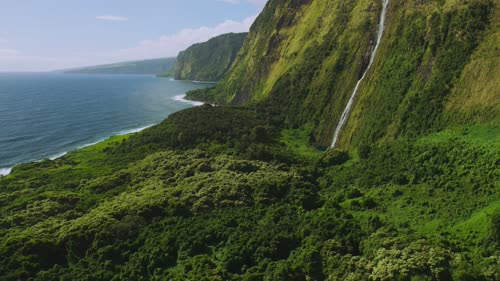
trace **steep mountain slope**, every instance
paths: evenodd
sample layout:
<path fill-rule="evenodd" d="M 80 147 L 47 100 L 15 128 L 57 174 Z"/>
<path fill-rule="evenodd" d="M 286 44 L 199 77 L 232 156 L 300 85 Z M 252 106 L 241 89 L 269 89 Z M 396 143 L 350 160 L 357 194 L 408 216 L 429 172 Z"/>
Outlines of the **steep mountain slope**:
<path fill-rule="evenodd" d="M 70 73 L 93 74 L 151 74 L 155 75 L 162 74 L 167 72 L 171 72 L 176 62 L 176 58 L 161 58 L 159 59 L 155 59 L 139 61 L 124 62 L 106 65 L 92 66 L 73 69 L 63 70 L 57 72 Z"/>
<path fill-rule="evenodd" d="M 366 68 L 375 42 L 382 1 L 361 0 L 357 1 L 297 0 L 271 0 L 252 28 L 243 48 L 228 74 L 213 90 L 191 94 L 192 98 L 200 98 L 233 105 L 252 103 L 265 112 L 273 112 L 288 127 L 302 126 L 312 130 L 313 142 L 326 147 L 331 144 L 334 131 L 356 84 Z M 341 148 L 379 141 L 390 141 L 400 136 L 415 136 L 442 129 L 444 114 L 449 122 L 457 122 L 464 119 L 450 113 L 459 110 L 452 104 L 460 104 L 470 77 L 463 71 L 482 73 L 481 52 L 491 57 L 488 70 L 497 70 L 498 51 L 494 47 L 498 39 L 498 4 L 487 0 L 449 1 L 390 1 L 385 31 L 374 65 L 361 85 L 355 102 L 354 109 L 340 138 Z M 497 81 L 491 76 L 485 76 L 479 87 L 485 87 L 482 96 L 487 100 L 476 102 L 460 114 L 469 115 L 468 121 L 479 120 L 484 123 L 495 119 L 493 112 L 498 112 L 498 100 L 492 104 L 486 101 L 497 96 L 499 89 Z"/>
<path fill-rule="evenodd" d="M 444 109 L 445 114 L 453 117 L 445 119 L 456 123 L 485 122 L 489 120 L 500 120 L 500 81 L 498 77 L 500 77 L 500 11 L 497 0 L 496 3 L 495 14 L 491 21 L 492 26 L 487 32 L 485 37 L 476 50 L 462 72 L 460 79 L 452 90 Z"/>
<path fill-rule="evenodd" d="M 500 84 L 494 76 L 499 70 L 498 62 L 500 54 L 492 41 L 498 42 L 499 7 L 488 1 L 471 1 L 463 2 L 449 1 L 441 6 L 429 3 L 412 8 L 405 5 L 394 20 L 403 24 L 389 26 L 383 49 L 381 50 L 378 68 L 367 82 L 343 136 L 344 143 L 368 143 L 379 140 L 384 141 L 391 141 L 399 136 L 414 137 L 433 131 L 438 131 L 457 124 L 498 121 L 500 106 Z M 401 51 L 402 56 L 395 53 L 396 44 L 407 47 Z M 400 44 L 396 38 L 401 38 L 410 45 Z M 410 19 L 414 19 L 415 24 L 405 24 Z M 483 65 L 486 54 L 489 61 Z M 484 72 L 483 77 L 476 77 Z M 421 12 L 425 8 L 428 13 Z M 399 81 L 394 80 L 396 74 Z M 464 85 L 471 87 L 467 89 Z"/>
<path fill-rule="evenodd" d="M 216 81 L 220 80 L 230 67 L 234 60 L 238 52 L 241 48 L 246 37 L 247 33 L 239 33 L 237 34 L 232 33 L 220 35 L 206 42 L 193 45 L 186 50 L 179 53 L 174 74 L 175 79 L 182 80 L 207 81 Z"/>

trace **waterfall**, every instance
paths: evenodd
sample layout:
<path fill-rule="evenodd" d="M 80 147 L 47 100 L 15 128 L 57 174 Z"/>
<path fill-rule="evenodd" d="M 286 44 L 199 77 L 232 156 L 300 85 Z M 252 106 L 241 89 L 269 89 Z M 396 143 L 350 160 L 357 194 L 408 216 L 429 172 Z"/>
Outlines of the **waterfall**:
<path fill-rule="evenodd" d="M 334 138 L 332 143 L 331 148 L 335 148 L 336 145 L 341 132 L 344 126 L 347 121 L 351 111 L 353 103 L 354 103 L 354 99 L 357 93 L 361 83 L 365 78 L 373 63 L 381 41 L 384 32 L 386 16 L 389 0 L 383 0 L 383 7 L 382 12 L 380 18 L 376 44 L 372 51 L 369 63 L 366 69 L 361 78 L 357 83 L 344 111 L 341 116 L 340 120 L 337 127 L 335 131 Z"/>

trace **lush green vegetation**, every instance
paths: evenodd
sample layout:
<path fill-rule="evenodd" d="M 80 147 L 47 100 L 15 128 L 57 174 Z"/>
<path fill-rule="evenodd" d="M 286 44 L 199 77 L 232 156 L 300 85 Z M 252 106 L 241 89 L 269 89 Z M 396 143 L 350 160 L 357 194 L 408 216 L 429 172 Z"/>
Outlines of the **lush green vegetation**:
<path fill-rule="evenodd" d="M 205 106 L 176 113 L 162 123 L 135 135 L 116 137 L 92 147 L 73 152 L 58 160 L 25 165 L 16 168 L 11 175 L 0 180 L 0 280 L 359 280 L 498 280 L 500 217 L 500 133 L 497 125 L 454 128 L 418 139 L 402 139 L 390 145 L 360 147 L 356 156 L 339 151 L 317 152 L 308 147 L 309 135 L 307 130 L 281 130 L 248 109 Z"/>
<path fill-rule="evenodd" d="M 341 142 L 345 150 L 317 150 L 329 144 L 334 126 L 357 79 L 366 65 L 380 7 L 378 1 L 270 0 L 251 30 L 228 75 L 213 89 L 189 93 L 192 98 L 246 106 L 230 107 L 205 105 L 173 114 L 163 122 L 140 133 L 113 138 L 91 147 L 73 152 L 59 159 L 17 166 L 9 176 L 0 179 L 0 280 L 354 280 L 438 280 L 479 281 L 500 280 L 500 135 L 498 92 L 498 5 L 487 0 L 391 1 L 387 30 L 379 55 L 364 85 Z"/>
<path fill-rule="evenodd" d="M 139 61 L 125 62 L 117 63 L 113 64 L 96 66 L 92 66 L 74 69 L 62 70 L 59 72 L 68 73 L 98 74 L 140 74 L 165 75 L 171 74 L 176 62 L 176 58 L 162 58 L 158 59 L 155 59 Z"/>
<path fill-rule="evenodd" d="M 444 1 L 390 1 L 386 30 L 375 63 L 366 80 L 361 86 L 352 115 L 341 137 L 340 145 L 345 148 L 353 148 L 364 143 L 389 142 L 399 137 L 412 137 L 438 131 L 450 124 L 471 124 L 496 120 L 498 115 L 498 83 L 494 76 L 499 72 L 498 51 L 498 5 L 489 0 L 477 0 L 465 1 L 448 0 Z M 224 104 L 240 105 L 254 102 L 263 112 L 271 112 L 288 128 L 309 127 L 314 135 L 313 144 L 327 148 L 331 143 L 336 126 L 357 81 L 365 70 L 376 33 L 382 1 L 359 0 L 355 1 L 337 1 L 323 0 L 309 1 L 271 0 L 255 23 L 241 52 L 230 71 L 214 89 L 197 91 L 188 95 L 192 98 Z"/>
<path fill-rule="evenodd" d="M 206 42 L 193 45 L 184 51 L 180 52 L 178 56 L 174 72 L 175 79 L 182 80 L 207 81 L 219 81 L 229 69 L 235 59 L 237 54 L 241 48 L 246 37 L 247 33 L 230 33 L 215 37 Z"/>
<path fill-rule="evenodd" d="M 401 3 L 401 10 L 396 21 L 402 22 L 404 17 L 405 23 L 390 28 L 385 43 L 386 48 L 382 51 L 377 77 L 371 78 L 364 93 L 360 99 L 347 129 L 344 133 L 344 140 L 352 139 L 351 144 L 370 143 L 377 141 L 388 142 L 400 136 L 416 136 L 440 130 L 452 124 L 463 124 L 496 120 L 492 108 L 488 101 L 494 90 L 486 97 L 473 89 L 474 98 L 479 106 L 475 108 L 462 106 L 462 113 L 473 117 L 468 120 L 457 114 L 449 114 L 445 112 L 447 103 L 463 103 L 463 96 L 452 93 L 459 90 L 463 80 L 468 81 L 470 77 L 460 75 L 478 50 L 478 46 L 486 41 L 485 34 L 494 30 L 489 28 L 491 20 L 498 20 L 492 1 L 470 1 L 461 5 L 448 3 L 440 7 L 431 1 L 422 7 L 410 7 Z M 485 84 L 494 83 L 495 79 L 478 82 Z M 433 12 L 422 12 L 421 8 L 426 8 Z M 392 32 L 401 35 L 391 37 Z"/>

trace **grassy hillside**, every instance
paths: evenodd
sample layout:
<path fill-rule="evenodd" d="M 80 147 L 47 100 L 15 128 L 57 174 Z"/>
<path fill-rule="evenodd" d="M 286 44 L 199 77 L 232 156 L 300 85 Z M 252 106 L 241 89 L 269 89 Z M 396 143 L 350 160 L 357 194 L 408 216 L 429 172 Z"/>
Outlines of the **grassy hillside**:
<path fill-rule="evenodd" d="M 232 64 L 238 52 L 241 48 L 246 37 L 247 33 L 239 33 L 237 34 L 231 33 L 221 35 L 213 38 L 206 42 L 193 45 L 186 50 L 179 53 L 174 72 L 175 79 L 182 80 L 207 81 L 219 81 L 228 70 Z"/>
<path fill-rule="evenodd" d="M 167 73 L 171 73 L 174 66 L 176 62 L 176 58 L 162 58 L 160 59 L 155 59 L 139 61 L 125 62 L 118 63 L 106 65 L 92 66 L 74 69 L 64 70 L 58 71 L 65 73 L 97 74 L 146 74 L 159 75 Z"/>
<path fill-rule="evenodd" d="M 420 135 L 440 130 L 450 123 L 488 122 L 497 119 L 499 86 L 495 74 L 498 68 L 498 3 L 486 0 L 449 1 L 390 1 L 386 30 L 374 65 L 360 89 L 353 113 L 341 137 L 341 147 L 355 147 L 364 143 L 391 141 L 397 138 Z M 214 89 L 191 93 L 191 98 L 210 100 L 223 104 L 253 104 L 263 112 L 272 112 L 287 127 L 306 127 L 313 131 L 312 143 L 326 147 L 331 143 L 336 126 L 358 79 L 366 68 L 375 39 L 382 1 L 361 0 L 345 2 L 321 0 L 309 1 L 271 0 L 253 26 L 242 50 L 230 71 Z M 468 107 L 461 107 L 463 102 L 468 102 Z"/>

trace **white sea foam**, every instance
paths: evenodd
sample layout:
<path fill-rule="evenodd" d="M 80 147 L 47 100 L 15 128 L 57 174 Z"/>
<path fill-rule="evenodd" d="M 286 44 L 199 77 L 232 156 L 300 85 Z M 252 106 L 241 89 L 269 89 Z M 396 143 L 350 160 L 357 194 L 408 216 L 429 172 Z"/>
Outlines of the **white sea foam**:
<path fill-rule="evenodd" d="M 91 146 L 95 145 L 106 140 L 110 137 L 114 136 L 129 135 L 127 134 L 137 133 L 153 126 L 155 125 L 153 124 L 150 125 L 138 128 L 119 131 L 116 133 L 111 134 L 109 137 L 100 139 L 100 140 L 90 143 L 79 146 L 74 150 L 82 149 Z M 55 160 L 60 158 L 64 156 L 69 152 L 68 151 L 64 152 L 63 152 L 51 157 L 48 158 L 51 160 Z M 43 160 L 38 160 L 41 161 Z"/>
<path fill-rule="evenodd" d="M 108 137 L 100 139 L 100 140 L 82 145 L 75 148 L 74 150 L 82 149 L 87 147 L 92 146 L 104 141 L 113 136 L 117 136 L 126 135 L 134 133 L 137 133 L 153 126 L 154 126 L 154 124 L 150 124 L 150 125 L 142 127 L 131 129 L 122 130 L 112 134 Z M 0 176 L 5 176 L 11 173 L 12 168 L 0 168 Z M 66 155 L 69 151 L 65 151 L 65 152 L 60 153 L 50 157 L 48 159 L 52 160 L 52 161 L 60 158 Z M 29 160 L 23 163 L 39 162 L 43 161 L 45 159 L 41 159 L 37 160 Z M 17 165 L 22 164 L 22 163 L 18 163 Z M 191 103 L 193 103 L 190 101 L 186 101 Z"/>
<path fill-rule="evenodd" d="M 88 147 L 99 143 L 107 139 L 105 138 L 98 141 L 82 145 L 75 148 L 74 150 L 76 150 Z M 54 160 L 58 159 L 66 155 L 69 151 L 65 151 L 65 152 L 60 153 L 50 157 L 47 159 Z M 39 162 L 44 160 L 39 160 L 35 162 Z"/>
<path fill-rule="evenodd" d="M 178 95 L 172 98 L 176 101 L 182 102 L 184 103 L 188 103 L 194 106 L 200 106 L 204 104 L 203 102 L 192 101 L 188 100 L 185 99 L 186 95 L 184 94 L 182 95 Z"/>
<path fill-rule="evenodd" d="M 120 131 L 117 133 L 112 135 L 114 136 L 129 135 L 127 134 L 137 133 L 142 131 L 155 125 L 153 124 L 151 124 L 146 126 L 138 128 L 125 130 Z"/>
<path fill-rule="evenodd" d="M 67 152 L 63 152 L 63 153 L 58 154 L 48 158 L 51 160 L 55 160 L 64 156 L 68 153 Z"/>
<path fill-rule="evenodd" d="M 206 81 L 190 80 L 177 80 L 174 78 L 170 78 L 169 81 L 181 81 L 194 83 L 199 84 L 216 84 L 219 82 L 210 81 Z"/>
<path fill-rule="evenodd" d="M 5 176 L 9 174 L 10 174 L 10 173 L 12 169 L 13 168 L 0 168 L 0 176 Z"/>
<path fill-rule="evenodd" d="M 217 84 L 217 82 L 207 81 L 198 81 L 195 80 L 191 81 L 192 83 L 203 84 Z"/>
<path fill-rule="evenodd" d="M 101 139 L 97 141 L 90 143 L 82 145 L 76 148 L 75 150 L 84 148 L 95 145 L 101 142 L 106 140 L 108 138 L 105 138 Z"/>

